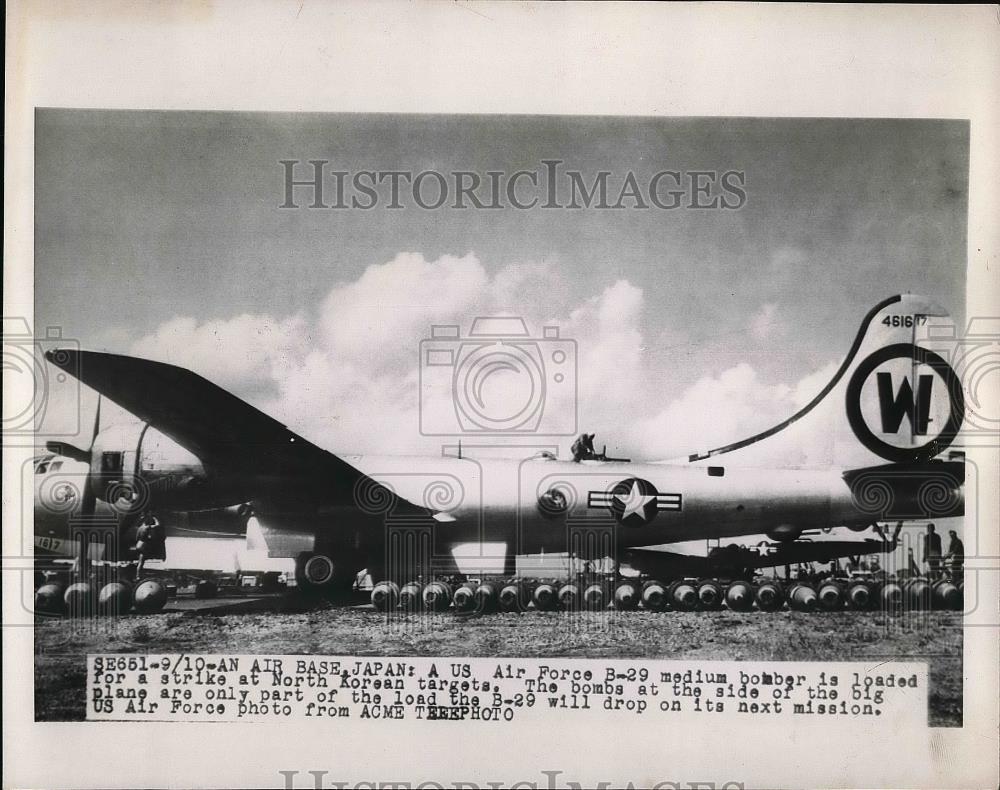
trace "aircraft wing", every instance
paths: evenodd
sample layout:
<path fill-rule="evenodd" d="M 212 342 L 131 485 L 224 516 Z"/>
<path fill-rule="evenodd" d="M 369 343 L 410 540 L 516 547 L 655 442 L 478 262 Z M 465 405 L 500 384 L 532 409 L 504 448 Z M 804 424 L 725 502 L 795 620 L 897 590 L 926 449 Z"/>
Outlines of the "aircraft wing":
<path fill-rule="evenodd" d="M 135 415 L 201 458 L 206 465 L 229 475 L 245 475 L 258 481 L 270 478 L 284 485 L 290 481 L 322 492 L 325 502 L 350 503 L 359 482 L 376 483 L 345 461 L 302 438 L 281 423 L 204 378 L 186 369 L 163 363 L 121 355 L 75 350 L 48 351 L 46 357 L 52 363 Z"/>

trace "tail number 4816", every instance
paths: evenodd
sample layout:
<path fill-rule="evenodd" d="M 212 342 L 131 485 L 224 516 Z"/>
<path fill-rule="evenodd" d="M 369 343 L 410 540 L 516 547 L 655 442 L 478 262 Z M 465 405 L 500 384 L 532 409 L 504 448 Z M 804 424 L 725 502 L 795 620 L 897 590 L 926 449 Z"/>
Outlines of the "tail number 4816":
<path fill-rule="evenodd" d="M 887 326 L 896 328 L 901 327 L 911 327 L 925 324 L 927 320 L 927 315 L 902 315 L 897 314 L 893 315 L 888 315 L 884 317 L 881 323 Z"/>

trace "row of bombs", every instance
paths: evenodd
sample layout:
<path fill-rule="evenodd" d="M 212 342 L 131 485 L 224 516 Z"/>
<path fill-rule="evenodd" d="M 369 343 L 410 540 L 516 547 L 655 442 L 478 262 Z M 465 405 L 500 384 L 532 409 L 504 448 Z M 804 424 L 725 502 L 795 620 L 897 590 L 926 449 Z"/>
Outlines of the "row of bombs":
<path fill-rule="evenodd" d="M 667 584 L 652 580 L 644 582 L 623 581 L 613 587 L 599 582 L 585 586 L 572 582 L 544 582 L 533 584 L 522 581 L 473 583 L 467 582 L 453 587 L 443 581 L 411 582 L 400 586 L 390 581 L 378 582 L 371 592 L 371 602 L 378 611 L 387 612 L 397 610 L 443 612 L 451 608 L 460 613 L 520 612 L 532 607 L 537 610 L 605 610 L 609 605 L 619 610 L 684 611 L 717 610 L 725 606 L 734 611 L 751 611 L 755 606 L 762 611 L 778 611 L 787 604 L 792 611 L 880 610 L 891 611 L 938 609 L 962 610 L 963 590 L 950 581 L 919 578 L 896 581 L 839 580 L 830 578 L 816 583 L 798 581 L 782 584 L 776 580 L 764 580 L 755 584 L 742 579 L 726 583 L 715 580 L 680 580 Z"/>
<path fill-rule="evenodd" d="M 165 606 L 168 596 L 166 585 L 155 579 L 146 579 L 132 583 L 122 580 L 113 580 L 102 585 L 91 581 L 80 581 L 67 585 L 58 581 L 50 580 L 39 586 L 35 593 L 34 604 L 36 614 L 53 615 L 68 615 L 72 617 L 87 617 L 95 615 L 114 616 L 126 614 L 131 611 L 141 614 L 150 614 L 160 611 Z"/>

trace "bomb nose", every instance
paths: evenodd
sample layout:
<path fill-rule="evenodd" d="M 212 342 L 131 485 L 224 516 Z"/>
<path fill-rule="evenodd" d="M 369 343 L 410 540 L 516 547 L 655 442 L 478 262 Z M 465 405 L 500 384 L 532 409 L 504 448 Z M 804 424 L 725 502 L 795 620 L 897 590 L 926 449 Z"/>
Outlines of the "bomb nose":
<path fill-rule="evenodd" d="M 475 594 L 473 589 L 468 585 L 461 585 L 455 592 L 453 598 L 454 605 L 457 611 L 465 612 L 472 610 L 475 606 Z"/>
<path fill-rule="evenodd" d="M 698 598 L 697 593 L 693 586 L 688 583 L 680 583 L 674 587 L 672 597 L 672 602 L 675 608 L 680 610 L 687 611 L 693 610 L 697 605 Z"/>
<path fill-rule="evenodd" d="M 373 589 L 371 595 L 371 600 L 376 610 L 384 612 L 392 610 L 397 606 L 399 599 L 399 589 L 397 585 L 392 582 L 387 581 L 376 584 Z"/>
<path fill-rule="evenodd" d="M 884 608 L 891 611 L 895 611 L 901 607 L 903 599 L 903 592 L 900 586 L 894 583 L 888 583 L 882 588 L 881 595 L 882 604 Z"/>
<path fill-rule="evenodd" d="M 816 593 L 812 588 L 806 585 L 800 584 L 794 587 L 789 596 L 789 603 L 791 607 L 799 611 L 811 612 L 816 608 L 818 601 Z"/>
<path fill-rule="evenodd" d="M 418 582 L 411 582 L 404 585 L 399 594 L 399 599 L 401 607 L 405 610 L 410 612 L 418 610 L 422 601 L 421 594 L 421 588 Z"/>
<path fill-rule="evenodd" d="M 644 588 L 642 596 L 642 601 L 645 608 L 654 611 L 661 611 L 667 606 L 667 594 L 663 586 L 656 582 L 651 582 Z"/>
<path fill-rule="evenodd" d="M 843 600 L 840 587 L 833 583 L 823 584 L 818 594 L 820 603 L 827 611 L 835 611 L 841 608 Z"/>
<path fill-rule="evenodd" d="M 580 599 L 578 587 L 574 584 L 564 584 L 559 590 L 558 595 L 559 605 L 566 610 L 571 610 L 577 608 Z"/>
<path fill-rule="evenodd" d="M 585 606 L 591 610 L 602 610 L 605 606 L 605 595 L 604 588 L 599 584 L 591 584 L 584 592 L 583 598 Z"/>
<path fill-rule="evenodd" d="M 870 605 L 871 599 L 870 591 L 867 585 L 863 584 L 856 584 L 851 587 L 849 591 L 849 599 L 852 607 L 859 610 L 865 609 Z"/>
<path fill-rule="evenodd" d="M 732 582 L 727 591 L 726 597 L 726 601 L 730 609 L 737 611 L 746 611 L 750 609 L 753 601 L 752 592 L 750 585 L 742 581 Z"/>
<path fill-rule="evenodd" d="M 962 604 L 962 597 L 958 587 L 949 581 L 944 580 L 935 585 L 934 592 L 935 602 L 941 609 L 957 610 L 961 608 Z"/>
<path fill-rule="evenodd" d="M 424 588 L 423 595 L 423 601 L 425 606 L 429 611 L 436 612 L 440 612 L 446 610 L 449 606 L 451 602 L 451 590 L 444 582 L 435 581 L 430 583 Z"/>
<path fill-rule="evenodd" d="M 521 604 L 522 594 L 519 584 L 514 583 L 503 586 L 499 596 L 499 604 L 501 609 L 506 612 L 515 612 L 519 611 L 523 608 Z"/>
<path fill-rule="evenodd" d="M 557 594 L 555 588 L 549 584 L 544 583 L 537 586 L 533 594 L 533 598 L 536 608 L 543 610 L 549 610 L 554 608 L 557 602 Z"/>
<path fill-rule="evenodd" d="M 633 584 L 627 582 L 621 584 L 616 588 L 614 601 L 616 609 L 627 610 L 635 609 L 639 601 L 639 595 L 637 589 Z"/>
<path fill-rule="evenodd" d="M 476 606 L 479 611 L 484 613 L 493 611 L 497 606 L 497 592 L 494 586 L 489 583 L 483 583 L 476 588 L 475 593 Z"/>
<path fill-rule="evenodd" d="M 704 582 L 699 586 L 698 593 L 698 599 L 701 605 L 705 609 L 715 609 L 721 606 L 722 598 L 721 590 L 717 584 L 713 582 Z"/>

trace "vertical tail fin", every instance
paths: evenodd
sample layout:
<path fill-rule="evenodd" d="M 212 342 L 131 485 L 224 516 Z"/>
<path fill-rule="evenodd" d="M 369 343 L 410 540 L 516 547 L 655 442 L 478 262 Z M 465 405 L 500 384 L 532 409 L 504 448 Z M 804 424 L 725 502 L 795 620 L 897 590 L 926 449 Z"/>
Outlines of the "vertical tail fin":
<path fill-rule="evenodd" d="M 918 462 L 933 458 L 954 442 L 962 423 L 965 410 L 961 384 L 946 358 L 919 344 L 931 319 L 948 316 L 946 311 L 923 296 L 904 295 L 891 297 L 877 304 L 864 318 L 847 356 L 825 387 L 799 411 L 774 427 L 736 442 L 688 456 L 688 462 L 700 462 L 724 456 L 738 464 L 776 463 L 775 452 L 783 448 L 788 465 L 863 465 L 882 462 Z"/>

